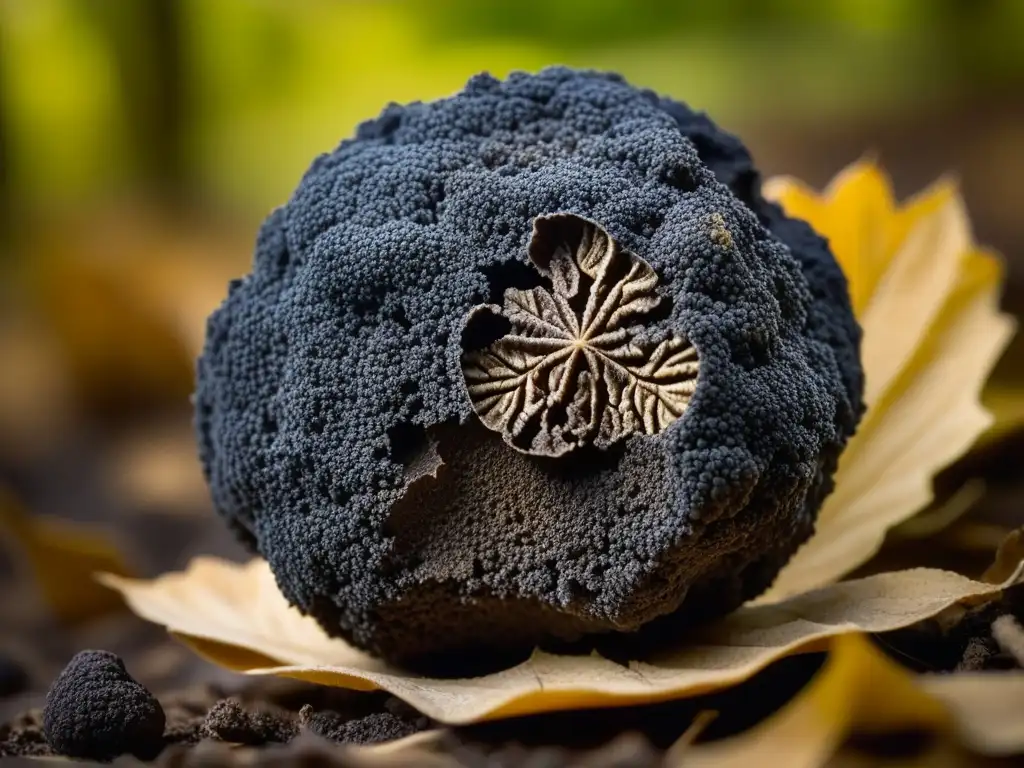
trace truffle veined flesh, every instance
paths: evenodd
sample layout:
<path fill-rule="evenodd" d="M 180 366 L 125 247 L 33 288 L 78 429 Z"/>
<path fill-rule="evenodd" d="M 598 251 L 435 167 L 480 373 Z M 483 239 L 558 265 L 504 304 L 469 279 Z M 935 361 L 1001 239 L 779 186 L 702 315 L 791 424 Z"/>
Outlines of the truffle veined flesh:
<path fill-rule="evenodd" d="M 235 283 L 210 321 L 197 375 L 196 426 L 201 457 L 216 508 L 250 549 L 267 559 L 287 600 L 335 635 L 395 662 L 427 669 L 439 659 L 526 649 L 540 643 L 643 630 L 727 612 L 765 589 L 813 527 L 842 450 L 863 412 L 859 336 L 844 277 L 822 238 L 760 196 L 759 177 L 744 146 L 700 113 L 609 74 L 558 68 L 500 79 L 477 75 L 456 96 L 432 102 L 392 106 L 311 165 L 289 202 L 270 214 L 260 231 L 251 273 Z"/>
<path fill-rule="evenodd" d="M 561 456 L 582 443 L 605 448 L 634 433 L 657 434 L 682 414 L 695 389 L 698 366 L 696 350 L 678 335 L 650 345 L 638 344 L 632 329 L 638 320 L 656 308 L 661 299 L 654 291 L 658 279 L 650 265 L 626 252 L 595 223 L 570 215 L 536 217 L 529 252 L 534 266 L 551 281 L 552 288 L 507 289 L 501 311 L 514 332 L 462 358 L 468 393 L 484 425 L 503 434 L 509 445 L 537 455 Z"/>

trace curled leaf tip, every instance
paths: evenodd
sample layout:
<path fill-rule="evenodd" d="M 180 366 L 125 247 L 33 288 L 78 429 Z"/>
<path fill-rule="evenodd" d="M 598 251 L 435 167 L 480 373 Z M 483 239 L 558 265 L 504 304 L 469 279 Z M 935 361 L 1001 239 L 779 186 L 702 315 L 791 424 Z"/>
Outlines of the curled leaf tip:
<path fill-rule="evenodd" d="M 979 399 L 988 374 L 1014 334 L 1015 323 L 999 309 L 998 299 L 1003 273 L 998 256 L 974 243 L 967 211 L 954 179 L 948 175 L 903 203 L 896 202 L 888 176 L 875 162 L 863 159 L 841 171 L 821 194 L 789 179 L 769 180 L 764 189 L 792 217 L 803 219 L 827 239 L 847 279 L 852 304 L 863 331 L 861 347 L 868 410 L 840 460 L 835 490 L 820 510 L 816 533 L 793 557 L 762 601 L 778 599 L 844 576 L 876 553 L 888 530 L 911 517 L 931 502 L 933 476 L 963 454 L 992 423 Z"/>

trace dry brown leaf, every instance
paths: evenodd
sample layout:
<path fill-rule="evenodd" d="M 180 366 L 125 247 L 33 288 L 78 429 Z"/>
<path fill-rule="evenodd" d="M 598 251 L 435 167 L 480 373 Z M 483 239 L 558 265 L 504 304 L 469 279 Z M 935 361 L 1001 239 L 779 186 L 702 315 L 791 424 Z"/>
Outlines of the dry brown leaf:
<path fill-rule="evenodd" d="M 1007 385 L 989 385 L 983 395 L 983 403 L 988 411 L 993 414 L 994 422 L 992 426 L 984 435 L 984 442 L 988 444 L 993 443 L 1024 429 L 1024 385 L 1011 386 Z M 1013 354 L 1009 351 L 1007 355 Z"/>
<path fill-rule="evenodd" d="M 10 306 L 11 302 L 0 313 L 0 356 L 6 372 L 0 376 L 0 452 L 6 461 L 15 461 L 30 464 L 46 454 L 65 437 L 73 418 L 70 393 L 64 365 L 56 346 L 44 331 L 19 307 Z M 0 271 L 0 280 L 7 280 L 7 274 Z M 7 296 L 0 296 L 0 302 L 7 301 Z"/>
<path fill-rule="evenodd" d="M 1008 581 L 1017 569 L 1018 565 L 1024 558 L 1024 528 L 1018 528 L 1008 533 L 999 546 L 992 564 L 982 575 L 981 580 L 990 583 L 1002 583 Z"/>
<path fill-rule="evenodd" d="M 63 622 L 73 623 L 93 618 L 123 607 L 117 597 L 96 583 L 93 577 L 96 572 L 109 572 L 127 576 L 131 573 L 116 546 L 100 533 L 60 520 L 37 517 L 25 512 L 11 494 L 0 488 L 0 525 L 9 531 L 31 569 L 41 592 L 55 615 Z"/>
<path fill-rule="evenodd" d="M 980 577 L 980 582 L 1007 585 L 1018 583 L 1021 563 L 1024 558 L 1024 528 L 1019 528 L 1002 536 L 992 563 Z M 1002 590 L 990 593 L 968 596 L 945 609 L 934 617 L 938 625 L 947 631 L 961 622 L 969 612 L 1002 597 Z"/>
<path fill-rule="evenodd" d="M 125 278 L 126 265 L 113 258 L 97 259 L 79 252 L 67 243 L 66 248 L 34 262 L 28 288 L 48 332 L 58 347 L 77 394 L 88 405 L 112 409 L 125 406 L 121 401 L 149 402 L 148 398 L 179 398 L 187 394 L 191 385 L 192 359 L 167 319 L 156 314 L 143 298 L 136 282 Z"/>
<path fill-rule="evenodd" d="M 833 585 L 772 605 L 745 607 L 707 628 L 688 634 L 675 648 L 623 666 L 595 654 L 587 656 L 556 655 L 538 651 L 520 665 L 480 678 L 440 679 L 415 676 L 359 651 L 341 640 L 328 638 L 317 623 L 286 604 L 264 560 L 238 565 L 211 558 L 198 558 L 187 570 L 146 581 L 105 575 L 102 582 L 119 591 L 139 616 L 163 625 L 205 657 L 222 666 L 247 673 L 283 675 L 316 683 L 364 690 L 385 689 L 440 722 L 458 724 L 551 710 L 615 706 L 690 696 L 741 683 L 783 655 L 826 648 L 829 638 L 856 632 L 883 632 L 903 627 L 936 614 L 965 597 L 997 591 L 1002 586 L 976 582 L 950 572 L 922 569 L 885 574 Z"/>
<path fill-rule="evenodd" d="M 878 651 L 865 636 L 853 634 L 834 638 L 826 664 L 803 691 L 779 711 L 760 724 L 732 738 L 693 746 L 680 752 L 677 765 L 687 768 L 747 768 L 752 765 L 767 768 L 817 768 L 826 764 L 849 736 L 855 733 L 893 732 L 910 728 L 943 732 L 951 727 L 952 716 L 943 705 L 917 685 L 914 677 Z"/>
<path fill-rule="evenodd" d="M 194 359 L 203 342 L 206 317 L 224 297 L 228 280 L 244 271 L 252 250 L 246 240 L 172 224 L 142 209 L 89 210 L 88 215 L 66 221 L 30 244 L 33 258 L 24 260 L 19 289 L 44 325 L 78 394 L 89 404 L 122 410 L 129 399 L 142 403 L 184 398 L 191 391 Z"/>
<path fill-rule="evenodd" d="M 816 768 L 827 764 L 848 737 L 919 730 L 950 738 L 978 755 L 1003 756 L 1024 753 L 1024 719 L 1019 708 L 1024 699 L 1024 672 L 989 672 L 915 676 L 889 659 L 863 635 L 847 635 L 833 639 L 827 663 L 801 693 L 763 723 L 734 737 L 671 751 L 678 759 L 674 764 L 691 768 L 745 768 L 750 765 L 785 768 Z"/>
<path fill-rule="evenodd" d="M 1024 717 L 1021 712 L 1024 701 L 1024 671 L 1001 671 L 997 672 L 975 672 L 922 676 L 919 680 L 919 687 L 935 699 L 942 702 L 953 715 L 953 727 L 962 744 L 980 754 L 998 756 L 1024 753 Z"/>
<path fill-rule="evenodd" d="M 206 515 L 210 513 L 210 497 L 196 449 L 195 436 L 190 423 L 174 421 L 156 423 L 148 419 L 138 429 L 126 430 L 119 435 L 109 459 L 103 462 L 104 479 L 118 499 L 128 504 L 132 510 L 145 510 L 156 507 L 182 514 Z"/>
<path fill-rule="evenodd" d="M 954 185 L 942 181 L 902 207 L 895 204 L 888 180 L 873 164 L 862 162 L 847 168 L 821 196 L 790 179 L 770 179 L 764 190 L 791 214 L 808 220 L 830 243 L 849 280 L 855 308 L 864 330 L 862 350 L 868 410 L 859 430 L 840 459 L 835 491 L 821 509 L 814 537 L 798 551 L 761 602 L 781 599 L 842 577 L 876 553 L 887 531 L 932 501 L 932 476 L 967 450 L 993 421 L 980 402 L 981 386 L 1014 332 L 1014 322 L 997 307 L 1003 270 L 993 254 L 981 250 L 972 242 L 967 213 Z"/>

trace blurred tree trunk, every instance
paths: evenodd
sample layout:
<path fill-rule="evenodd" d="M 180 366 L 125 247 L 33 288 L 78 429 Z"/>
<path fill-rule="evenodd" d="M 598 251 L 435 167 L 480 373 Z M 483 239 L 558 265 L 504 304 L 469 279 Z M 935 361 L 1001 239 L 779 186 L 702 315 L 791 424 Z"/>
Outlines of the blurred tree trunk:
<path fill-rule="evenodd" d="M 13 205 L 14 201 L 10 166 L 9 127 L 7 121 L 8 105 L 5 97 L 4 86 L 5 81 L 3 72 L 4 60 L 0 54 L 0 263 L 4 260 L 8 252 L 11 238 L 11 229 L 14 219 Z"/>
<path fill-rule="evenodd" d="M 977 96 L 978 91 L 1001 85 L 1008 68 L 1006 58 L 1015 59 L 1018 53 L 1005 51 L 1004 41 L 992 38 L 995 31 L 1006 32 L 999 27 L 1007 16 L 1004 4 L 1016 0 L 939 0 L 934 32 L 948 70 L 946 74 L 951 89 L 959 89 L 960 94 L 967 97 Z"/>
<path fill-rule="evenodd" d="M 176 0 L 101 0 L 89 6 L 114 54 L 124 101 L 127 124 L 139 180 L 164 203 L 178 206 L 187 203 L 190 197 L 192 175 L 187 156 L 188 131 L 191 123 L 191 102 L 184 58 L 183 4 Z"/>

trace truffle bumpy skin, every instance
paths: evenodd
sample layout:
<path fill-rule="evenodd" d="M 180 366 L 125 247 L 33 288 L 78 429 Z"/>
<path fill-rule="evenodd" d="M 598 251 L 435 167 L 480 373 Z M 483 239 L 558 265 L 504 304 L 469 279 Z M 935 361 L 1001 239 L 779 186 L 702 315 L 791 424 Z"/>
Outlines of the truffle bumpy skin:
<path fill-rule="evenodd" d="M 162 750 L 165 714 L 159 703 L 147 689 L 130 677 L 121 659 L 113 653 L 102 651 L 82 651 L 75 656 L 56 679 L 47 695 L 43 713 L 43 730 L 48 743 L 55 752 L 66 756 L 104 761 L 111 760 L 123 754 L 131 754 L 145 760 L 153 759 Z"/>
<path fill-rule="evenodd" d="M 546 641 L 636 630 L 662 616 L 686 621 L 730 610 L 763 590 L 809 534 L 841 453 L 862 412 L 859 337 L 843 275 L 820 236 L 760 198 L 758 177 L 744 147 L 701 114 L 609 75 L 554 67 L 535 75 L 477 76 L 456 96 L 435 102 L 390 106 L 332 152 L 317 158 L 287 205 L 271 213 L 259 234 L 252 274 L 232 284 L 227 300 L 210 319 L 195 403 L 201 456 L 217 508 L 247 545 L 267 559 L 286 598 L 334 634 L 393 661 L 426 669 L 454 653 L 522 649 Z M 660 303 L 642 333 L 685 338 L 699 353 L 699 380 L 685 413 L 662 431 L 556 457 L 524 454 L 481 423 L 468 394 L 462 359 L 509 330 L 473 326 L 474 308 L 501 304 L 508 290 L 551 285 L 527 258 L 534 221 L 559 212 L 593 221 L 655 271 Z"/>

